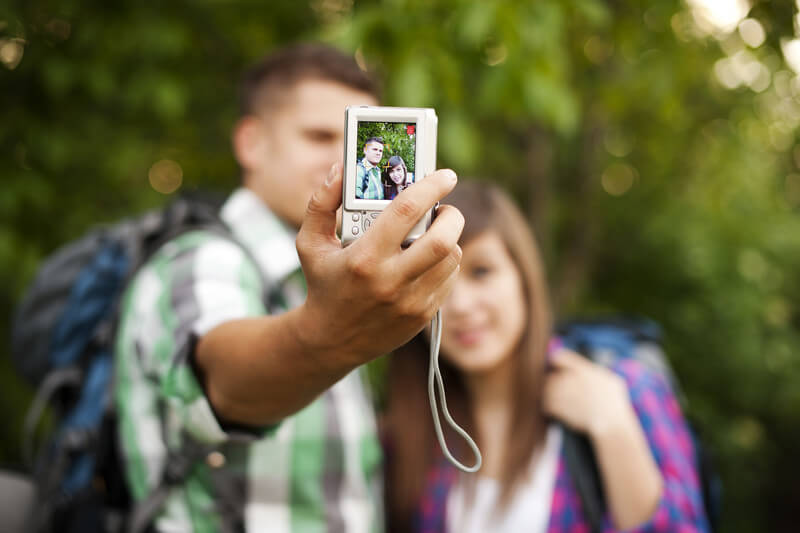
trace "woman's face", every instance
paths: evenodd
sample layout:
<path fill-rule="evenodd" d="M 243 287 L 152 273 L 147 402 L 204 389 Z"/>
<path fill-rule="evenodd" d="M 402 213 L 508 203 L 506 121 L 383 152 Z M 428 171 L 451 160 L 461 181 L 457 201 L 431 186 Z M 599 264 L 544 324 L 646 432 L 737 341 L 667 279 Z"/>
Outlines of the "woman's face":
<path fill-rule="evenodd" d="M 443 306 L 443 327 L 441 349 L 444 357 L 466 374 L 477 374 L 492 371 L 508 360 L 522 335 L 528 318 L 521 276 L 499 235 L 492 231 L 487 231 L 474 238 L 463 247 L 463 254 L 459 276 L 454 288 Z"/>
<path fill-rule="evenodd" d="M 396 184 L 400 184 L 404 182 L 405 178 L 405 173 L 404 169 L 402 165 L 398 165 L 389 170 L 389 175 L 390 179 Z"/>

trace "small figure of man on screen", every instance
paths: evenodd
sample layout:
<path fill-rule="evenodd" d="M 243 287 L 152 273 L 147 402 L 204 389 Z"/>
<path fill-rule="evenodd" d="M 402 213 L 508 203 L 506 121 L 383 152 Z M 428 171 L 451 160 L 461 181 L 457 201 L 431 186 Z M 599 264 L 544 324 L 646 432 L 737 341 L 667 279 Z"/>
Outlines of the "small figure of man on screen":
<path fill-rule="evenodd" d="M 363 150 L 365 157 L 358 161 L 356 168 L 356 198 L 372 200 L 380 200 L 384 199 L 384 194 L 380 168 L 379 165 L 382 158 L 384 148 L 382 139 L 378 137 L 371 137 L 365 142 Z"/>

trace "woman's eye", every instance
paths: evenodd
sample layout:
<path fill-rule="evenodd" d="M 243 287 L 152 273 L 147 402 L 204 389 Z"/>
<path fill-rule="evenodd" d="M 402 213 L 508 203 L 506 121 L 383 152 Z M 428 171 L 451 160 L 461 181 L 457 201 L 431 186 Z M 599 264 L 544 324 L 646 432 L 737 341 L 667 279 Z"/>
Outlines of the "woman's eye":
<path fill-rule="evenodd" d="M 482 278 L 488 275 L 492 271 L 489 267 L 480 265 L 482 266 L 475 266 L 470 269 L 470 273 L 473 278 L 478 279 Z"/>

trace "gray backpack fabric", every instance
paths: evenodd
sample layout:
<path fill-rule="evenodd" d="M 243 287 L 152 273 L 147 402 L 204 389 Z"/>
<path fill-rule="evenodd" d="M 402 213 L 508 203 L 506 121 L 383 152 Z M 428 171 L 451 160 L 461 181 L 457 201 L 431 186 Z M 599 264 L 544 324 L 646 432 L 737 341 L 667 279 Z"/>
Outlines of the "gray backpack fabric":
<path fill-rule="evenodd" d="M 35 486 L 31 479 L 19 474 L 8 471 L 0 471 L 0 522 L 3 526 L 3 531 L 7 533 L 25 533 L 27 520 L 34 507 L 35 499 Z"/>
<path fill-rule="evenodd" d="M 122 531 L 135 515 L 136 528 L 144 530 L 160 506 L 156 492 L 152 501 L 133 510 L 122 473 L 116 443 L 116 419 L 112 404 L 113 342 L 120 299 L 128 282 L 138 268 L 165 242 L 185 232 L 198 229 L 217 233 L 242 247 L 218 218 L 218 206 L 211 202 L 182 196 L 167 207 L 93 231 L 60 249 L 44 261 L 16 311 L 12 328 L 12 357 L 16 367 L 38 390 L 25 421 L 23 450 L 36 486 L 35 509 L 26 525 L 28 531 L 43 532 L 51 531 L 84 533 Z M 182 455 L 184 468 L 170 470 L 164 484 L 181 483 L 202 452 L 186 450 Z M 53 414 L 54 423 L 50 434 L 34 439 L 44 411 Z"/>

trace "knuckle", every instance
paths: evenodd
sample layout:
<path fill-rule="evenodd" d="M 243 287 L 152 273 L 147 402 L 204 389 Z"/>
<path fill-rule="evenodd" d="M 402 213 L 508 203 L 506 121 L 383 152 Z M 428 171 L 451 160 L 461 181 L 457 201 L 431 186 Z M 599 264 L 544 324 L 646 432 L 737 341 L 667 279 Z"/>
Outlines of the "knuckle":
<path fill-rule="evenodd" d="M 440 309 L 441 305 L 437 302 L 438 303 L 432 303 L 428 304 L 422 317 L 422 321 L 424 325 L 431 322 L 439 309 Z"/>
<path fill-rule="evenodd" d="M 418 323 L 423 325 L 429 323 L 433 318 L 439 306 L 434 303 L 430 301 L 426 300 L 425 302 L 421 303 L 414 308 L 415 313 L 414 316 Z"/>
<path fill-rule="evenodd" d="M 413 319 L 417 316 L 417 311 L 415 306 L 411 302 L 407 301 L 402 301 L 396 302 L 396 310 L 397 314 L 401 320 L 406 321 Z"/>
<path fill-rule="evenodd" d="M 306 215 L 313 215 L 324 211 L 322 202 L 319 191 L 314 191 L 311 196 L 306 206 Z"/>
<path fill-rule="evenodd" d="M 428 308 L 428 304 L 427 299 L 416 299 L 406 298 L 395 302 L 396 312 L 401 320 L 406 323 L 411 323 L 424 322 Z"/>
<path fill-rule="evenodd" d="M 400 219 L 410 222 L 416 222 L 420 215 L 419 210 L 415 202 L 407 198 L 398 197 L 392 203 L 394 211 Z"/>
<path fill-rule="evenodd" d="M 432 253 L 435 258 L 439 260 L 443 260 L 447 258 L 451 255 L 452 248 L 450 244 L 444 239 L 440 237 L 432 237 L 429 244 Z"/>
<path fill-rule="evenodd" d="M 352 253 L 347 260 L 347 267 L 350 273 L 357 278 L 362 279 L 371 279 L 375 274 L 376 268 L 376 264 L 373 258 L 369 255 L 365 253 Z"/>
<path fill-rule="evenodd" d="M 393 304 L 396 300 L 397 294 L 394 287 L 388 284 L 379 282 L 374 286 L 372 287 L 371 291 L 375 300 L 380 303 L 385 304 Z"/>

